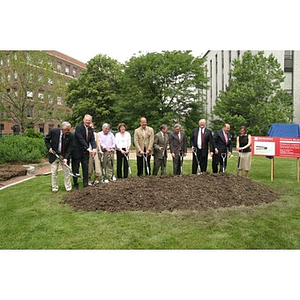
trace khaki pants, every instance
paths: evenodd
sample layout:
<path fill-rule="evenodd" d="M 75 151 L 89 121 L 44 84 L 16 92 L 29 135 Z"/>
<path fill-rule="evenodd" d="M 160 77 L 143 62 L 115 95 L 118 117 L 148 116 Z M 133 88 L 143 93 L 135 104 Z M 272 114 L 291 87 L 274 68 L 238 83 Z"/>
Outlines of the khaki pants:
<path fill-rule="evenodd" d="M 51 164 L 50 163 L 51 168 L 52 178 L 52 191 L 58 191 L 58 167 L 60 162 L 58 158 Z M 70 170 L 62 163 L 61 163 L 64 175 L 64 185 L 66 190 L 69 191 L 73 188 L 72 187 L 70 177 Z"/>
<path fill-rule="evenodd" d="M 110 180 L 114 174 L 113 162 L 114 158 L 114 153 L 112 152 L 104 152 L 103 155 L 103 167 L 105 174 L 103 174 L 103 176 L 107 176 Z"/>
<path fill-rule="evenodd" d="M 89 156 L 89 178 L 91 179 L 93 173 L 95 173 L 95 179 L 100 176 L 102 176 L 102 172 L 100 164 L 99 156 L 98 153 L 94 156 L 94 159 L 92 155 Z"/>

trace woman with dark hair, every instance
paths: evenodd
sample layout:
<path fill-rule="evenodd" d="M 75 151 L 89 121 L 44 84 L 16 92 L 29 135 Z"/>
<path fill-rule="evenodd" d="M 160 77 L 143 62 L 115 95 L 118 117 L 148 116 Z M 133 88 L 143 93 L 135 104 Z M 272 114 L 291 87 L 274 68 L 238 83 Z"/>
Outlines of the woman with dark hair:
<path fill-rule="evenodd" d="M 247 134 L 247 130 L 245 126 L 241 126 L 240 129 L 240 133 L 238 137 L 237 135 L 237 140 L 236 147 L 239 152 L 238 165 L 238 175 L 242 177 L 242 171 L 245 170 L 245 174 L 246 178 L 249 178 L 249 174 L 251 166 L 251 135 Z"/>
<path fill-rule="evenodd" d="M 118 131 L 115 136 L 116 145 L 117 161 L 117 178 L 123 178 L 122 173 L 124 174 L 124 178 L 128 177 L 128 166 L 129 152 L 131 144 L 131 137 L 130 132 L 126 131 L 127 127 L 124 123 L 119 123 L 118 127 Z M 122 170 L 122 165 L 123 167 L 123 173 Z"/>

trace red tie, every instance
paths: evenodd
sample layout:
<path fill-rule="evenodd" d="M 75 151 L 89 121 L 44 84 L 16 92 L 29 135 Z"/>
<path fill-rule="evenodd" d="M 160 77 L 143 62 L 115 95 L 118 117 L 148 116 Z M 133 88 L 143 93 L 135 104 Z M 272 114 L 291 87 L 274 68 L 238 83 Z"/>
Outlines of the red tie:
<path fill-rule="evenodd" d="M 204 149 L 205 147 L 204 137 L 204 133 L 201 128 L 201 148 Z"/>
<path fill-rule="evenodd" d="M 228 144 L 228 138 L 226 133 L 224 131 L 224 135 L 226 144 Z"/>

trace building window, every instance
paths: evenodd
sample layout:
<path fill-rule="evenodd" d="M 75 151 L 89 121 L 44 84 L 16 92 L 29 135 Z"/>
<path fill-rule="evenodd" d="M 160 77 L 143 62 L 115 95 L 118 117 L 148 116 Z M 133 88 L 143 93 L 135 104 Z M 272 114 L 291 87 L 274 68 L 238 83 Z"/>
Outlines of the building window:
<path fill-rule="evenodd" d="M 28 110 L 27 111 L 27 116 L 28 118 L 32 118 L 33 116 L 33 106 L 29 106 Z"/>
<path fill-rule="evenodd" d="M 76 78 L 77 76 L 77 69 L 75 68 L 73 68 L 73 77 Z"/>
<path fill-rule="evenodd" d="M 218 95 L 218 56 L 216 53 L 215 58 L 215 77 L 216 75 L 215 80 L 215 89 L 216 87 L 215 93 L 216 99 Z"/>
<path fill-rule="evenodd" d="M 65 73 L 66 75 L 70 75 L 70 67 L 71 66 L 67 65 L 65 67 Z"/>
<path fill-rule="evenodd" d="M 0 134 L 3 134 L 4 132 L 4 127 L 5 129 L 4 124 L 0 124 Z"/>
<path fill-rule="evenodd" d="M 225 88 L 225 82 L 224 75 L 225 77 L 224 70 L 224 50 L 221 51 L 222 61 L 222 88 L 223 92 Z"/>
<path fill-rule="evenodd" d="M 284 51 L 284 71 L 287 72 L 293 72 L 293 51 Z"/>
<path fill-rule="evenodd" d="M 27 91 L 27 99 L 29 100 L 33 100 L 33 92 L 31 91 Z"/>
<path fill-rule="evenodd" d="M 52 95 L 48 95 L 48 100 L 49 104 L 53 104 L 53 96 Z"/>
<path fill-rule="evenodd" d="M 48 127 L 48 131 L 50 131 L 53 127 L 54 129 L 54 124 L 49 124 Z"/>
<path fill-rule="evenodd" d="M 41 89 L 38 93 L 38 100 L 39 98 L 42 102 L 44 99 L 44 91 L 41 91 Z"/>
<path fill-rule="evenodd" d="M 61 62 L 57 62 L 57 70 L 58 72 L 62 72 L 62 63 Z"/>
<path fill-rule="evenodd" d="M 42 135 L 44 132 L 44 124 L 39 124 L 39 131 Z"/>

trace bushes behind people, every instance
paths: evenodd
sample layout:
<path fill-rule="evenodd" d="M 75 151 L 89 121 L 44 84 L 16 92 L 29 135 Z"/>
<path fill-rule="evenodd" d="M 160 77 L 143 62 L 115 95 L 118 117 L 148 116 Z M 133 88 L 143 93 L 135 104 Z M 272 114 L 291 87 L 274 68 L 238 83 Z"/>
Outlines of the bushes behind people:
<path fill-rule="evenodd" d="M 0 164 L 11 162 L 37 163 L 41 162 L 41 159 L 47 156 L 47 150 L 45 146 L 44 138 L 38 138 L 21 135 L 4 135 L 0 137 Z"/>

